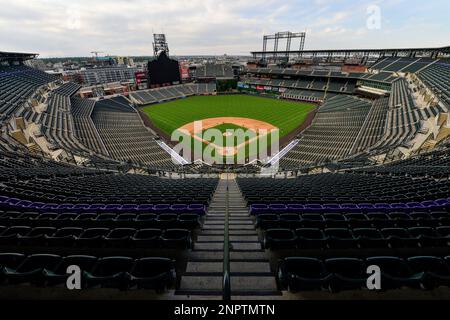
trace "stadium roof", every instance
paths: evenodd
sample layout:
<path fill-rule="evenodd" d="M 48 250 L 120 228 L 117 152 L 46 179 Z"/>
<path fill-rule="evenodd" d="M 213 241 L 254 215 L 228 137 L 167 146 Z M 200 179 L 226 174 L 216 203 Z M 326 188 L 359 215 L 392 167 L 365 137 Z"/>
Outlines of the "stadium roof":
<path fill-rule="evenodd" d="M 374 55 L 383 56 L 387 56 L 391 55 L 396 56 L 398 55 L 413 56 L 417 54 L 426 55 L 432 57 L 436 57 L 440 54 L 450 55 L 450 45 L 445 47 L 433 48 L 403 48 L 381 49 L 344 49 L 322 50 L 313 50 L 291 51 L 257 51 L 251 52 L 254 58 L 269 56 L 285 56 L 289 55 L 308 56 L 349 56 L 357 54 L 365 56 Z"/>
<path fill-rule="evenodd" d="M 4 52 L 0 51 L 0 62 L 3 61 L 8 61 L 19 60 L 23 61 L 33 59 L 37 57 L 39 55 L 35 53 L 28 53 L 8 52 Z"/>

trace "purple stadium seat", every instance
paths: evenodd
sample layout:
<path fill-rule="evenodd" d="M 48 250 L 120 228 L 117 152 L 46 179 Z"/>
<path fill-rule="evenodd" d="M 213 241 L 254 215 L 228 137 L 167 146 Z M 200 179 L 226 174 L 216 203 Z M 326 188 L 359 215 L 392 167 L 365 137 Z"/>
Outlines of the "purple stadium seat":
<path fill-rule="evenodd" d="M 358 207 L 364 211 L 366 212 L 375 210 L 374 205 L 369 203 L 360 203 L 362 204 L 358 204 Z"/>
<path fill-rule="evenodd" d="M 72 204 L 65 203 L 67 204 L 62 204 L 57 207 L 57 210 L 62 210 L 60 211 L 71 209 L 75 206 Z"/>
<path fill-rule="evenodd" d="M 424 207 L 421 203 L 417 202 L 410 202 L 408 203 L 407 204 L 408 208 L 418 209 L 419 208 L 424 208 Z"/>
<path fill-rule="evenodd" d="M 153 205 L 151 204 L 142 204 L 138 206 L 137 210 L 140 212 L 149 212 L 149 213 L 153 212 Z"/>
<path fill-rule="evenodd" d="M 85 211 L 83 210 L 88 210 L 90 207 L 90 205 L 88 204 L 77 204 L 73 206 L 71 210 L 78 212 Z"/>
<path fill-rule="evenodd" d="M 253 215 L 259 215 L 257 214 L 267 213 L 269 212 L 268 207 L 266 204 L 252 204 L 250 209 L 250 213 Z"/>
<path fill-rule="evenodd" d="M 204 215 L 206 213 L 206 209 L 204 205 L 202 204 L 190 204 L 188 207 L 188 211 L 191 213 L 196 213 L 200 215 Z"/>
<path fill-rule="evenodd" d="M 326 210 L 330 210 L 335 211 L 341 210 L 341 206 L 338 204 L 325 204 L 321 206 Z"/>
<path fill-rule="evenodd" d="M 435 203 L 438 205 L 436 206 L 445 206 L 449 204 L 447 201 L 447 199 L 438 199 L 436 201 L 435 199 Z"/>
<path fill-rule="evenodd" d="M 353 203 L 343 203 L 345 204 L 341 204 L 341 207 L 344 211 L 349 212 L 358 212 L 360 211 L 359 206 Z"/>
<path fill-rule="evenodd" d="M 392 205 L 391 203 L 391 208 L 394 209 L 406 209 L 408 208 L 406 204 L 402 203 L 393 203 Z"/>
<path fill-rule="evenodd" d="M 176 204 L 171 206 L 170 205 L 170 210 L 173 212 L 177 213 L 185 211 L 187 211 L 188 207 L 186 204 Z"/>
<path fill-rule="evenodd" d="M 40 209 L 44 207 L 45 205 L 45 203 L 41 202 L 35 202 L 28 208 L 33 209 Z"/>
<path fill-rule="evenodd" d="M 298 213 L 299 212 L 303 212 L 304 208 L 304 205 L 300 204 L 288 204 L 287 207 L 288 207 L 288 211 L 290 212 L 294 212 Z"/>
<path fill-rule="evenodd" d="M 117 211 L 121 209 L 122 207 L 122 205 L 120 204 L 107 204 L 105 207 L 105 211 Z"/>
<path fill-rule="evenodd" d="M 33 202 L 24 200 L 22 200 L 16 204 L 17 207 L 28 208 L 33 204 Z"/>
<path fill-rule="evenodd" d="M 138 206 L 139 205 L 133 204 L 124 204 L 120 210 L 121 211 L 133 211 L 137 210 Z"/>
<path fill-rule="evenodd" d="M 57 209 L 59 205 L 55 203 L 47 203 L 49 204 L 45 204 L 42 208 L 44 210 L 55 210 Z"/>
<path fill-rule="evenodd" d="M 305 207 L 304 212 L 309 213 L 317 213 L 323 211 L 323 209 L 322 205 L 318 204 L 307 204 L 303 207 Z"/>
<path fill-rule="evenodd" d="M 424 207 L 429 208 L 435 207 L 439 205 L 434 201 L 429 200 L 427 201 L 422 201 L 421 203 Z"/>
<path fill-rule="evenodd" d="M 286 205 L 282 204 L 270 204 L 269 207 L 269 211 L 273 213 L 282 213 L 287 212 L 287 209 Z"/>
<path fill-rule="evenodd" d="M 105 206 L 104 204 L 94 204 L 90 205 L 90 206 L 88 210 L 94 210 L 92 211 L 98 210 L 102 210 L 106 207 Z"/>
<path fill-rule="evenodd" d="M 21 200 L 16 198 L 10 198 L 4 203 L 10 204 L 8 205 L 14 206 L 18 204 Z"/>
<path fill-rule="evenodd" d="M 391 209 L 391 206 L 389 204 L 385 203 L 377 203 L 373 206 L 378 210 L 387 210 Z"/>
<path fill-rule="evenodd" d="M 156 204 L 158 205 L 154 205 L 153 209 L 155 213 L 169 213 L 170 211 L 170 205 L 168 204 Z"/>

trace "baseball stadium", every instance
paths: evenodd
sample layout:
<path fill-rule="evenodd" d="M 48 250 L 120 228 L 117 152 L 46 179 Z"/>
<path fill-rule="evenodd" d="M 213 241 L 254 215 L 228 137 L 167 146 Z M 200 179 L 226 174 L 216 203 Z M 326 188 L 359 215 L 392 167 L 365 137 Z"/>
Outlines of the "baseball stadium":
<path fill-rule="evenodd" d="M 228 57 L 184 57 L 172 55 L 165 34 L 154 34 L 153 55 L 140 60 L 139 67 L 123 66 L 124 58 L 94 56 L 83 61 L 77 70 L 71 62 L 51 62 L 32 52 L 0 51 L 0 299 L 48 299 L 83 300 L 125 299 L 168 300 L 320 300 L 449 299 L 450 291 L 450 46 L 430 46 L 324 49 L 312 50 L 305 47 L 306 32 L 278 32 L 264 37 L 263 47 L 231 61 Z M 288 40 L 286 49 L 278 45 L 282 40 Z M 300 48 L 290 44 L 300 38 Z M 266 44 L 275 39 L 275 48 Z"/>

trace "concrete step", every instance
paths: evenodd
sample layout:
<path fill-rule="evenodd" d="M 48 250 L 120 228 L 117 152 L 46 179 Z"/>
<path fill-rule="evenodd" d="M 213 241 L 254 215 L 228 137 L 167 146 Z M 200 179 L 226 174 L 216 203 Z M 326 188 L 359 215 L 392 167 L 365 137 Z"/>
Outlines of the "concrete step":
<path fill-rule="evenodd" d="M 229 206 L 228 209 L 229 212 L 233 211 L 234 212 L 241 212 L 241 211 L 249 213 L 247 212 L 249 211 L 245 208 L 239 205 L 235 206 Z M 226 208 L 226 206 L 218 206 L 212 205 L 210 206 L 209 207 L 209 212 L 216 210 L 220 211 L 225 212 Z"/>
<path fill-rule="evenodd" d="M 277 292 L 278 290 L 275 278 L 274 276 L 231 276 L 231 290 L 234 292 L 257 292 L 259 291 L 266 292 L 270 291 Z"/>
<path fill-rule="evenodd" d="M 222 287 L 223 277 L 221 276 L 183 276 L 181 279 L 179 291 L 191 291 L 195 292 L 204 291 L 222 291 Z"/>
<path fill-rule="evenodd" d="M 197 237 L 197 242 L 223 242 L 224 240 L 224 235 L 204 235 L 202 234 Z"/>
<path fill-rule="evenodd" d="M 233 235 L 257 235 L 256 230 L 229 230 L 229 234 L 230 236 Z"/>
<path fill-rule="evenodd" d="M 192 250 L 194 251 L 190 252 L 189 257 L 190 261 L 218 261 L 223 262 L 223 251 L 200 251 Z"/>
<path fill-rule="evenodd" d="M 241 251 L 258 250 L 262 250 L 262 246 L 260 242 L 251 242 L 245 243 L 247 242 L 231 242 L 232 247 L 232 251 Z"/>
<path fill-rule="evenodd" d="M 229 217 L 244 218 L 250 219 L 252 218 L 248 213 L 238 212 L 239 213 L 233 212 L 229 212 Z M 207 218 L 212 217 L 210 218 L 219 217 L 225 217 L 225 213 L 224 212 L 220 212 L 216 213 L 212 212 L 214 213 L 208 213 Z"/>
<path fill-rule="evenodd" d="M 212 225 L 224 224 L 226 222 L 223 220 L 212 220 L 208 219 L 203 225 L 205 226 Z"/>
<path fill-rule="evenodd" d="M 255 234 L 256 235 L 230 235 L 229 237 L 230 241 L 235 242 L 257 242 L 259 241 L 259 237 Z"/>
<path fill-rule="evenodd" d="M 223 243 L 207 242 L 196 242 L 198 243 L 194 243 L 194 249 L 197 250 L 215 250 L 220 251 L 218 250 L 223 250 Z"/>
<path fill-rule="evenodd" d="M 238 224 L 240 225 L 234 224 L 236 225 L 230 225 L 229 228 L 231 230 L 255 230 L 255 229 L 254 225 L 246 225 Z"/>
<path fill-rule="evenodd" d="M 249 219 L 243 220 L 239 220 L 237 221 L 233 219 L 229 219 L 229 224 L 232 225 L 238 224 L 245 225 L 252 225 L 255 223 L 251 220 L 247 220 Z"/>
<path fill-rule="evenodd" d="M 204 224 L 203 229 L 204 230 L 224 230 L 224 225 L 207 225 L 205 226 Z"/>
<path fill-rule="evenodd" d="M 271 275 L 270 264 L 267 262 L 235 262 L 231 261 L 230 264 L 230 271 L 232 274 L 243 273 L 255 273 L 262 274 L 267 273 L 265 274 Z"/>
<path fill-rule="evenodd" d="M 223 229 L 221 230 L 202 230 L 202 232 L 197 236 L 201 236 L 218 235 L 222 235 L 223 237 L 224 233 L 224 230 Z"/>
<path fill-rule="evenodd" d="M 261 251 L 255 251 L 251 252 L 247 251 L 231 251 L 230 254 L 230 260 L 233 261 L 267 261 L 267 257 L 265 252 Z"/>
<path fill-rule="evenodd" d="M 224 220 L 225 218 L 225 216 L 223 215 L 218 215 L 217 217 L 213 215 L 209 215 L 205 221 L 216 220 Z M 235 215 L 231 216 L 230 214 L 229 219 L 232 220 L 249 220 L 249 217 L 247 216 L 237 216 Z"/>
<path fill-rule="evenodd" d="M 223 263 L 221 262 L 194 262 L 190 261 L 187 265 L 186 272 L 189 273 L 217 273 L 222 274 L 223 272 Z"/>

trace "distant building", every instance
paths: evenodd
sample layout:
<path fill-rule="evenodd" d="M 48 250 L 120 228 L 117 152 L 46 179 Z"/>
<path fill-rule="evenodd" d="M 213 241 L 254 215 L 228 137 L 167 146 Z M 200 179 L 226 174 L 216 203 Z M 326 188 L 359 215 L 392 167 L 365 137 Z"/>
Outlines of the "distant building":
<path fill-rule="evenodd" d="M 116 58 L 115 56 L 116 63 L 117 65 L 122 66 L 128 66 L 133 67 L 134 65 L 134 61 L 133 59 L 129 57 L 117 56 Z"/>

